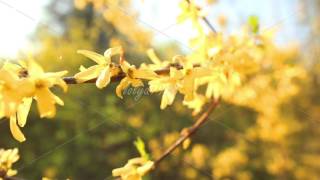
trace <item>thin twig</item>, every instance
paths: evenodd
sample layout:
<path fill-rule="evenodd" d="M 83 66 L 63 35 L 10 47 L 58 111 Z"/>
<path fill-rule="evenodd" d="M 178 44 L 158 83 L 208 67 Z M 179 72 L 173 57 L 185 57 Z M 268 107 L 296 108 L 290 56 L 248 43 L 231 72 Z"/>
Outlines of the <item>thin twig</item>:
<path fill-rule="evenodd" d="M 211 31 L 215 34 L 217 33 L 217 32 L 213 26 L 210 22 L 206 17 L 202 17 L 202 19 L 207 25 Z"/>
<path fill-rule="evenodd" d="M 162 160 L 163 160 L 168 156 L 177 148 L 187 139 L 190 137 L 199 130 L 202 125 L 207 122 L 209 118 L 208 118 L 210 114 L 214 111 L 219 104 L 220 101 L 218 100 L 213 100 L 209 107 L 196 121 L 191 127 L 189 127 L 187 131 L 180 134 L 182 135 L 168 148 L 167 149 L 161 156 L 154 161 L 156 167 Z"/>
<path fill-rule="evenodd" d="M 217 33 L 216 29 L 214 27 L 207 18 L 208 17 L 202 17 L 202 19 L 212 32 L 215 34 Z M 186 0 L 186 2 L 190 4 L 191 3 L 190 0 Z M 201 8 L 199 7 L 196 8 L 199 10 L 201 10 Z"/>

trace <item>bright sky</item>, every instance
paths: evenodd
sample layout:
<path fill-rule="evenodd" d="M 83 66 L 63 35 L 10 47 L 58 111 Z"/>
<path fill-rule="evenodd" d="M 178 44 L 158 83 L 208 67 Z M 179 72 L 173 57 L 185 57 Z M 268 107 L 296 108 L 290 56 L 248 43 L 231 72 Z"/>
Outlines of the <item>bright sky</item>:
<path fill-rule="evenodd" d="M 230 27 L 231 31 L 237 31 L 240 26 L 245 22 L 248 16 L 253 15 L 258 15 L 263 29 L 273 29 L 276 27 L 282 27 L 280 41 L 287 41 L 289 38 L 295 40 L 297 32 L 296 28 L 291 28 L 296 24 L 295 19 L 300 13 L 297 7 L 298 0 L 285 0 L 281 1 L 277 0 L 220 0 L 217 6 L 209 9 L 205 9 L 208 13 L 209 20 L 214 24 L 217 16 L 222 13 L 229 17 L 229 21 L 232 26 Z M 44 7 L 48 0 L 0 0 L 0 20 L 1 24 L 0 33 L 0 57 L 14 58 L 20 50 L 25 50 L 28 46 L 28 37 L 34 30 L 38 24 L 43 22 Z M 190 24 L 177 25 L 175 21 L 179 11 L 178 6 L 179 1 L 167 0 L 144 0 L 144 2 L 138 1 L 135 4 L 141 16 L 139 21 L 144 26 L 153 31 L 157 41 L 168 41 L 176 40 L 176 42 L 183 46 L 188 44 L 188 37 L 192 36 Z"/>
<path fill-rule="evenodd" d="M 208 14 L 207 18 L 216 28 L 219 31 L 217 24 L 217 17 L 222 14 L 229 18 L 228 20 L 230 26 L 228 30 L 231 33 L 237 32 L 242 25 L 246 23 L 248 16 L 255 15 L 259 16 L 262 30 L 278 30 L 277 42 L 284 44 L 289 41 L 298 41 L 297 36 L 298 31 L 297 26 L 297 17 L 302 13 L 298 8 L 298 0 L 251 0 L 218 0 L 218 4 L 204 9 Z M 178 3 L 181 1 L 165 0 L 158 1 L 154 0 L 145 0 L 144 3 L 139 3 L 138 8 L 141 16 L 140 18 L 141 24 L 147 27 L 151 26 L 155 34 L 157 39 L 161 41 L 165 39 L 170 40 L 170 39 L 177 40 L 176 42 L 185 47 L 187 47 L 188 42 L 188 38 L 194 34 L 190 23 L 188 24 L 176 25 L 176 18 L 179 12 Z M 201 3 L 201 0 L 195 2 Z"/>
<path fill-rule="evenodd" d="M 43 10 L 44 5 L 46 1 L 42 0 L 32 0 L 32 2 L 29 0 L 0 0 L 0 20 L 1 24 L 0 33 L 0 57 L 3 58 L 9 57 L 10 58 L 15 57 L 17 53 L 21 49 L 25 49 L 28 44 L 28 37 L 33 31 L 37 25 L 40 21 Z"/>

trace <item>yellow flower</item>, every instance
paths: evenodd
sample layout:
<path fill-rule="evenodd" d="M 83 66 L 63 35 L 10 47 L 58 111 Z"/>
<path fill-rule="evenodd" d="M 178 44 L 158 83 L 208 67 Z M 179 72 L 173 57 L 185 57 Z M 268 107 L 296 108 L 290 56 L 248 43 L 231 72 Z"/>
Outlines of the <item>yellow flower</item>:
<path fill-rule="evenodd" d="M 216 73 L 212 75 L 212 76 L 208 78 L 208 86 L 206 92 L 206 97 L 209 98 L 213 97 L 216 99 L 217 99 L 221 96 L 227 96 L 233 93 L 236 87 L 238 87 L 241 83 L 241 79 L 239 73 L 235 71 L 231 70 L 226 70 L 228 71 L 220 72 Z"/>
<path fill-rule="evenodd" d="M 16 148 L 12 149 L 7 149 L 9 150 L 0 149 L 0 173 L 4 175 L 5 177 L 9 177 L 13 176 L 17 174 L 17 170 L 13 170 L 12 167 L 13 164 L 19 160 L 19 158 L 18 149 Z M 0 178 L 1 180 L 1 176 Z"/>
<path fill-rule="evenodd" d="M 150 92 L 155 92 L 164 91 L 163 94 L 160 107 L 162 109 L 166 108 L 167 106 L 172 104 L 174 100 L 179 88 L 180 88 L 181 84 L 180 82 L 183 77 L 183 75 L 182 71 L 180 71 L 173 67 L 171 67 L 170 70 L 170 75 L 168 76 L 160 77 L 160 78 L 149 81 L 149 84 Z"/>
<path fill-rule="evenodd" d="M 196 80 L 203 77 L 209 76 L 211 73 L 210 69 L 209 69 L 205 67 L 194 67 L 194 66 L 190 60 L 182 56 L 178 56 L 180 55 L 174 57 L 174 61 L 176 61 L 183 66 L 183 69 L 181 70 L 184 76 L 182 81 L 181 82 L 181 87 L 178 91 L 184 95 L 184 101 L 192 101 L 194 98 L 196 92 L 197 86 Z"/>
<path fill-rule="evenodd" d="M 111 61 L 111 57 L 115 55 L 120 54 L 123 52 L 122 47 L 118 47 L 114 48 L 111 48 L 105 51 L 104 56 L 91 51 L 85 50 L 80 50 L 77 52 L 89 58 L 97 63 L 97 65 L 92 66 L 86 69 L 82 68 L 81 72 L 77 73 L 75 77 L 79 83 L 84 82 L 93 79 L 97 78 L 96 82 L 96 86 L 101 89 L 102 88 L 106 87 L 110 82 L 111 78 L 119 73 L 119 68 L 115 67 L 113 63 Z"/>
<path fill-rule="evenodd" d="M 194 28 L 198 30 L 201 34 L 203 30 L 198 20 L 206 14 L 194 3 L 194 0 L 189 0 L 189 2 L 185 0 L 182 0 L 179 5 L 180 9 L 181 9 L 181 13 L 177 18 L 177 22 L 180 23 L 181 23 L 187 20 L 191 20 L 192 23 Z"/>
<path fill-rule="evenodd" d="M 160 60 L 160 59 L 156 54 L 154 50 L 155 49 L 148 49 L 146 53 L 147 53 L 147 55 L 152 62 L 154 64 L 146 64 L 142 63 L 140 67 L 147 68 L 153 70 L 158 70 L 162 68 L 167 67 L 171 64 L 170 63 L 169 61 L 164 61 Z"/>
<path fill-rule="evenodd" d="M 56 113 L 56 109 L 55 104 L 64 105 L 63 101 L 57 96 L 53 94 L 50 90 L 50 88 L 56 85 L 60 86 L 66 93 L 68 86 L 62 78 L 66 73 L 67 75 L 67 71 L 53 72 L 44 72 L 44 71 L 40 65 L 38 65 L 35 61 L 31 60 L 24 65 L 28 73 L 27 79 L 33 83 L 34 87 L 34 91 L 32 95 L 37 102 L 37 105 L 40 115 L 41 118 L 45 117 L 50 118 L 54 117 Z"/>
<path fill-rule="evenodd" d="M 63 101 L 52 93 L 49 88 L 53 87 L 54 85 L 58 85 L 62 87 L 66 92 L 67 86 L 61 77 L 67 73 L 66 71 L 63 71 L 55 73 L 45 73 L 41 67 L 33 61 L 31 60 L 27 62 L 21 62 L 21 66 L 10 64 L 5 65 L 0 71 L 1 78 L 1 96 L 0 107 L 3 115 L 10 118 L 10 129 L 14 138 L 20 142 L 25 141 L 25 138 L 19 127 L 23 127 L 26 123 L 27 118 L 31 105 L 33 97 L 38 103 L 38 107 L 41 117 L 53 117 L 56 111 L 55 104 L 57 103 L 63 106 Z"/>
<path fill-rule="evenodd" d="M 137 158 L 130 159 L 124 167 L 115 169 L 112 172 L 113 176 L 120 176 L 122 180 L 142 180 L 142 177 L 146 174 L 153 168 L 154 168 L 154 162 L 151 161 L 141 157 Z"/>
<path fill-rule="evenodd" d="M 16 113 L 16 111 L 24 96 L 29 95 L 32 91 L 32 85 L 23 79 L 19 78 L 19 74 L 11 69 L 11 64 L 10 66 L 7 62 L 0 70 L 0 117 L 4 116 L 9 117 Z"/>
<path fill-rule="evenodd" d="M 156 73 L 151 70 L 144 68 L 137 69 L 134 65 L 130 65 L 129 63 L 125 61 L 121 61 L 120 64 L 120 66 L 123 72 L 126 76 L 122 79 L 116 89 L 116 93 L 118 97 L 123 98 L 122 93 L 122 91 L 130 85 L 131 85 L 134 87 L 144 86 L 143 85 L 142 79 L 144 79 L 151 80 L 157 78 L 158 76 Z"/>
<path fill-rule="evenodd" d="M 54 116 L 56 112 L 55 104 L 63 105 L 63 101 L 58 97 L 51 92 L 50 88 L 56 85 L 58 85 L 66 91 L 68 87 L 61 77 L 67 73 L 67 71 L 63 71 L 54 73 L 45 73 L 41 67 L 32 60 L 26 62 L 21 62 L 20 70 L 15 72 L 18 74 L 14 74 L 15 68 L 16 66 L 11 65 L 6 67 L 0 71 L 2 81 L 3 81 L 1 94 L 0 109 L 4 115 L 10 118 L 10 129 L 14 138 L 20 142 L 25 141 L 25 137 L 21 131 L 19 127 L 24 127 L 26 123 L 28 114 L 29 113 L 33 98 L 37 101 L 38 109 L 41 117 L 48 117 L 50 118 Z M 8 106 L 11 112 L 9 113 L 7 112 Z"/>
<path fill-rule="evenodd" d="M 199 78 L 204 77 L 210 74 L 207 68 L 199 67 L 194 68 L 192 63 L 185 58 L 180 56 L 174 57 L 174 61 L 178 61 L 179 63 L 183 65 L 183 69 L 179 70 L 173 67 L 170 67 L 170 71 L 169 76 L 163 76 L 159 78 L 150 81 L 149 84 L 150 88 L 150 92 L 155 92 L 164 91 L 161 102 L 160 108 L 163 109 L 172 104 L 178 91 L 184 95 L 184 101 L 192 101 L 196 92 L 196 79 Z"/>
<path fill-rule="evenodd" d="M 19 126 L 22 127 L 25 125 L 26 120 L 31 104 L 32 98 L 29 98 L 34 90 L 32 83 L 24 78 L 21 77 L 25 74 L 25 70 L 20 66 L 9 63 L 5 63 L 5 64 L 0 71 L 0 118 L 5 116 L 10 118 L 10 129 L 14 138 L 21 142 L 26 140 L 25 138 L 21 131 L 20 132 Z"/>
<path fill-rule="evenodd" d="M 203 106 L 206 102 L 206 100 L 205 96 L 196 94 L 194 97 L 194 99 L 190 101 L 183 101 L 183 105 L 185 105 L 189 108 L 193 109 L 192 115 L 196 115 L 197 114 L 201 111 Z"/>

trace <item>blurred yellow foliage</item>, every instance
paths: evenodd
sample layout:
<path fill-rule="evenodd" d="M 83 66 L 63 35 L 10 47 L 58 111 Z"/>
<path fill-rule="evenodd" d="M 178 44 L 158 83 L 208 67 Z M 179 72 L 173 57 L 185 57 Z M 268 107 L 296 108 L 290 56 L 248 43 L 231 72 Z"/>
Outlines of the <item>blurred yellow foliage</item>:
<path fill-rule="evenodd" d="M 248 159 L 244 153 L 239 149 L 227 149 L 216 156 L 214 161 L 213 164 L 213 175 L 219 179 L 224 177 L 228 177 L 239 171 L 240 168 L 247 163 Z"/>
<path fill-rule="evenodd" d="M 76 7 L 80 9 L 84 9 L 87 5 L 91 3 L 97 11 L 100 11 L 108 22 L 112 24 L 119 32 L 125 35 L 134 43 L 140 47 L 137 47 L 141 50 L 146 50 L 144 49 L 149 48 L 152 36 L 151 32 L 146 30 L 138 25 L 137 21 L 139 21 L 135 12 L 131 8 L 131 0 L 74 0 Z"/>
<path fill-rule="evenodd" d="M 161 59 L 154 49 L 150 49 L 152 34 L 138 24 L 138 14 L 133 11 L 131 0 L 74 0 L 75 8 L 83 10 L 90 6 L 115 28 L 120 35 L 116 37 L 111 37 L 108 42 L 110 46 L 103 55 L 90 50 L 81 50 L 77 52 L 97 63 L 87 68 L 82 65 L 74 77 L 78 84 L 94 80 L 99 89 L 106 88 L 114 77 L 120 80 L 115 94 L 122 99 L 124 90 L 130 86 L 137 87 L 148 85 L 151 93 L 162 92 L 160 108 L 164 109 L 173 104 L 175 100 L 181 100 L 179 104 L 174 104 L 176 114 L 183 115 L 182 104 L 193 110 L 193 115 L 199 114 L 208 101 L 220 99 L 225 104 L 250 111 L 250 116 L 238 116 L 238 114 L 226 114 L 229 119 L 235 118 L 242 122 L 233 122 L 231 126 L 236 126 L 241 132 L 233 132 L 228 130 L 214 129 L 223 134 L 218 143 L 214 142 L 215 147 L 204 144 L 211 140 L 211 129 L 208 130 L 210 136 L 198 139 L 204 142 L 192 145 L 189 138 L 183 142 L 182 147 L 187 151 L 176 150 L 172 152 L 173 157 L 168 163 L 158 167 L 160 171 L 172 171 L 172 167 L 182 167 L 184 171 L 179 174 L 190 179 L 197 179 L 200 173 L 194 169 L 210 169 L 215 179 L 256 179 L 256 172 L 262 171 L 271 178 L 286 179 L 318 179 L 320 166 L 319 143 L 304 132 L 312 128 L 314 135 L 320 132 L 310 124 L 317 122 L 320 116 L 319 107 L 314 107 L 310 94 L 317 94 L 317 83 L 308 74 L 308 69 L 298 63 L 297 47 L 280 48 L 274 41 L 273 32 L 259 30 L 259 21 L 255 19 L 256 28 L 246 26 L 237 33 L 229 35 L 221 32 L 206 32 L 201 22 L 205 16 L 204 11 L 192 0 L 188 1 L 184 0 L 180 3 L 180 13 L 177 19 L 179 23 L 190 20 L 198 34 L 189 40 L 193 51 L 186 55 L 175 55 L 168 60 Z M 19 64 L 5 63 L 0 70 L 0 118 L 10 118 L 10 128 L 14 138 L 21 142 L 26 139 L 19 128 L 25 126 L 33 98 L 37 103 L 40 117 L 53 117 L 56 113 L 56 104 L 63 105 L 63 101 L 51 91 L 54 86 L 59 86 L 66 92 L 67 86 L 64 77 L 67 71 L 51 72 L 44 72 L 43 68 L 32 60 Z M 136 145 L 141 157 L 131 159 L 122 167 L 113 170 L 112 174 L 125 180 L 139 180 L 155 167 L 155 163 L 147 153 L 141 139 Z M 160 157 L 164 151 L 178 139 L 182 133 L 172 132 L 159 133 L 158 127 L 153 127 L 161 137 L 151 137 L 148 143 L 153 159 Z M 11 167 L 19 158 L 18 149 L 8 150 L 1 149 L 0 154 L 0 171 L 2 176 L 14 176 L 17 172 Z M 52 53 L 39 55 L 41 59 L 54 56 L 62 61 L 66 57 L 62 56 L 78 48 L 71 45 L 55 49 L 56 38 L 43 40 L 44 50 Z M 125 56 L 126 51 L 121 47 L 129 44 L 119 37 L 124 36 L 137 47 L 137 52 L 146 52 L 145 57 L 149 57 L 151 63 L 143 63 L 139 66 L 133 65 L 136 61 L 130 61 L 131 56 Z M 79 39 L 80 48 L 90 49 L 90 43 L 80 38 L 88 35 L 97 40 L 99 30 L 93 29 L 84 32 L 76 28 L 72 28 L 70 33 L 72 38 Z M 295 99 L 299 105 L 304 106 L 312 120 L 300 118 L 289 104 Z M 133 128 L 143 128 L 143 115 L 137 114 L 126 119 Z M 220 15 L 218 22 L 222 27 L 227 26 L 226 17 Z M 50 178 L 57 173 L 48 167 L 44 174 Z M 293 148 L 305 143 L 306 147 L 301 153 Z M 315 68 L 315 79 L 319 78 L 319 63 Z M 192 164 L 193 168 L 182 165 L 182 161 Z M 70 61 L 63 61 L 71 64 L 76 58 L 70 58 Z M 70 22 L 72 27 L 76 27 L 76 22 Z M 170 122 L 175 129 L 177 122 Z M 298 101 L 297 96 L 304 100 Z M 216 2 L 208 0 L 209 4 Z M 247 124 L 248 119 L 254 119 Z M 65 39 L 64 44 L 70 43 Z M 179 94 L 183 96 L 182 101 Z"/>

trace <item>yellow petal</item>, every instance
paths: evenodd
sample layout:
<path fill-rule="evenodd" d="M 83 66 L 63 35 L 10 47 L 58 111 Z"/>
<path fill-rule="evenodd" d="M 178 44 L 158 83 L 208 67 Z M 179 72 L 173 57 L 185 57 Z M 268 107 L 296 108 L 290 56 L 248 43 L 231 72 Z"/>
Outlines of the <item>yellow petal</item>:
<path fill-rule="evenodd" d="M 19 161 L 19 156 L 18 152 L 19 152 L 18 148 L 16 148 L 12 149 L 6 150 L 9 151 L 8 157 L 5 159 L 11 160 L 9 161 L 13 163 L 16 162 L 18 159 Z"/>
<path fill-rule="evenodd" d="M 152 80 L 157 78 L 158 76 L 154 71 L 146 69 L 137 69 L 139 70 L 134 70 L 133 73 L 133 77 L 136 78 L 143 79 Z"/>
<path fill-rule="evenodd" d="M 64 104 L 63 100 L 60 100 L 62 99 L 57 96 L 53 94 L 52 95 L 55 101 L 55 103 L 59 104 L 60 106 L 64 106 Z"/>
<path fill-rule="evenodd" d="M 154 168 L 154 163 L 155 162 L 150 161 L 146 162 L 143 166 L 137 168 L 137 171 L 139 175 L 143 176 L 153 168 Z"/>
<path fill-rule="evenodd" d="M 197 93 L 192 101 L 183 101 L 183 105 L 185 105 L 189 108 L 193 109 L 192 115 L 197 115 L 200 111 L 201 113 L 201 110 L 203 106 L 206 102 L 206 97 L 205 97 L 201 95 L 197 95 Z"/>
<path fill-rule="evenodd" d="M 236 72 L 233 72 L 231 76 L 230 80 L 233 85 L 237 86 L 241 85 L 241 81 L 240 74 Z"/>
<path fill-rule="evenodd" d="M 172 67 L 170 67 L 170 76 L 171 78 L 180 79 L 183 77 L 183 74 L 181 70 L 177 70 L 176 68 Z"/>
<path fill-rule="evenodd" d="M 27 78 L 21 80 L 16 83 L 17 85 L 16 93 L 20 95 L 21 97 L 25 97 L 25 96 L 29 97 L 33 96 L 35 90 L 35 86 L 34 81 L 31 80 Z"/>
<path fill-rule="evenodd" d="M 159 59 L 155 53 L 156 52 L 152 49 L 148 49 L 147 52 L 147 54 L 150 60 L 155 64 L 161 64 L 161 60 Z"/>
<path fill-rule="evenodd" d="M 24 127 L 25 126 L 28 114 L 29 113 L 32 102 L 32 98 L 24 98 L 22 104 L 19 105 L 17 112 L 18 123 L 20 127 Z"/>
<path fill-rule="evenodd" d="M 122 93 L 122 92 L 125 88 L 129 86 L 129 81 L 128 77 L 124 77 L 126 78 L 123 78 L 119 84 L 116 89 L 116 92 L 117 96 L 121 98 L 121 99 L 123 98 Z"/>
<path fill-rule="evenodd" d="M 132 170 L 132 168 L 130 167 L 124 167 L 120 168 L 117 168 L 112 170 L 112 175 L 116 177 L 117 176 L 122 176 L 122 175 L 130 173 Z"/>
<path fill-rule="evenodd" d="M 110 83 L 111 77 L 110 69 L 109 68 L 105 68 L 100 74 L 98 77 L 97 81 L 96 82 L 96 86 L 101 89 L 105 87 Z"/>
<path fill-rule="evenodd" d="M 130 68 L 134 68 L 134 66 L 130 65 L 128 62 L 124 61 L 122 62 L 121 62 L 120 66 L 123 72 L 128 73 Z"/>
<path fill-rule="evenodd" d="M 55 104 L 57 100 L 55 96 L 55 95 L 52 94 L 48 88 L 40 88 L 42 89 L 38 89 L 36 93 L 35 98 L 37 102 L 37 105 L 40 115 L 41 118 L 46 117 L 50 118 L 54 117 L 54 116 L 56 112 Z"/>
<path fill-rule="evenodd" d="M 96 62 L 98 64 L 106 64 L 107 62 L 106 63 L 106 58 L 102 55 L 99 54 L 92 51 L 84 50 L 78 50 L 77 53 L 81 54 Z"/>
<path fill-rule="evenodd" d="M 81 72 L 86 70 L 88 68 L 85 68 L 82 64 L 79 68 L 80 73 Z"/>
<path fill-rule="evenodd" d="M 192 71 L 193 76 L 197 78 L 200 78 L 212 75 L 212 71 L 213 71 L 212 69 L 200 67 L 195 67 L 197 68 L 193 68 Z"/>
<path fill-rule="evenodd" d="M 3 68 L 1 69 L 0 70 L 0 80 L 2 81 L 11 87 L 15 86 L 15 81 L 16 83 L 19 79 L 18 75 L 11 71 Z"/>
<path fill-rule="evenodd" d="M 2 104 L 3 111 L 5 116 L 8 117 L 9 117 L 16 114 L 17 108 L 18 106 L 21 102 L 21 97 L 14 91 L 10 90 L 6 90 L 1 92 L 3 93 L 2 100 L 0 101 L 4 102 Z"/>
<path fill-rule="evenodd" d="M 138 158 L 133 158 L 128 161 L 128 165 L 137 165 L 142 164 L 146 162 L 146 159 L 142 157 L 136 157 Z"/>
<path fill-rule="evenodd" d="M 164 83 L 162 79 L 157 79 L 149 81 L 149 91 L 152 93 L 162 91 L 167 87 L 166 83 Z"/>
<path fill-rule="evenodd" d="M 17 170 L 14 170 L 10 169 L 8 170 L 6 175 L 9 177 L 13 176 L 17 174 Z"/>
<path fill-rule="evenodd" d="M 221 95 L 221 94 L 223 91 L 223 85 L 222 87 L 221 83 L 215 82 L 217 83 L 209 83 L 206 91 L 206 96 L 207 98 L 211 98 L 212 96 L 216 99 L 218 99 Z"/>
<path fill-rule="evenodd" d="M 130 79 L 129 78 L 130 82 L 129 85 L 130 83 L 133 87 L 137 87 L 144 86 L 144 85 L 142 81 L 143 80 L 137 79 Z"/>
<path fill-rule="evenodd" d="M 193 100 L 194 96 L 195 84 L 194 77 L 193 79 L 192 75 L 187 75 L 184 79 L 183 83 L 183 87 L 181 89 L 181 93 L 185 94 L 184 95 L 184 99 L 185 101 L 189 101 Z"/>
<path fill-rule="evenodd" d="M 11 63 L 9 62 L 5 62 L 2 67 L 3 68 L 14 72 L 18 72 L 23 69 L 22 68 L 22 67 L 16 64 Z"/>
<path fill-rule="evenodd" d="M 168 106 L 166 105 L 171 105 L 173 102 L 175 98 L 177 92 L 176 88 L 172 87 L 168 87 L 170 88 L 166 88 L 164 91 L 162 98 L 160 108 L 162 109 L 164 109 Z"/>
<path fill-rule="evenodd" d="M 25 137 L 18 126 L 16 120 L 17 122 L 16 115 L 14 115 L 10 117 L 10 129 L 12 134 L 14 138 L 20 142 L 22 142 L 26 140 Z"/>
<path fill-rule="evenodd" d="M 27 70 L 28 68 L 28 74 L 33 77 L 37 77 L 42 75 L 44 72 L 43 68 L 37 63 L 33 60 L 29 60 L 27 63 L 28 67 Z"/>
<path fill-rule="evenodd" d="M 60 78 L 55 80 L 57 81 L 53 84 L 55 84 L 59 86 L 63 89 L 64 92 L 67 92 L 68 88 L 68 87 L 67 83 L 62 79 Z"/>
<path fill-rule="evenodd" d="M 109 57 L 114 56 L 114 55 L 123 53 L 123 50 L 121 46 L 117 46 L 119 47 L 110 48 L 104 52 L 104 56 L 107 57 Z"/>
<path fill-rule="evenodd" d="M 98 65 L 93 65 L 95 66 L 92 66 L 85 70 L 78 73 L 74 76 L 77 80 L 77 81 L 81 83 L 82 82 L 84 82 L 98 77 L 101 72 L 101 71 L 103 67 L 102 67 Z"/>
<path fill-rule="evenodd" d="M 59 78 L 66 75 L 66 74 L 69 72 L 65 70 L 66 71 L 53 72 L 51 72 L 45 73 L 44 77 L 45 75 L 45 78 Z"/>
<path fill-rule="evenodd" d="M 193 66 L 192 62 L 187 60 L 186 57 L 185 57 L 181 55 L 175 55 L 172 59 L 174 63 L 177 63 L 182 65 L 183 67 L 183 69 L 192 69 L 193 67 Z"/>

